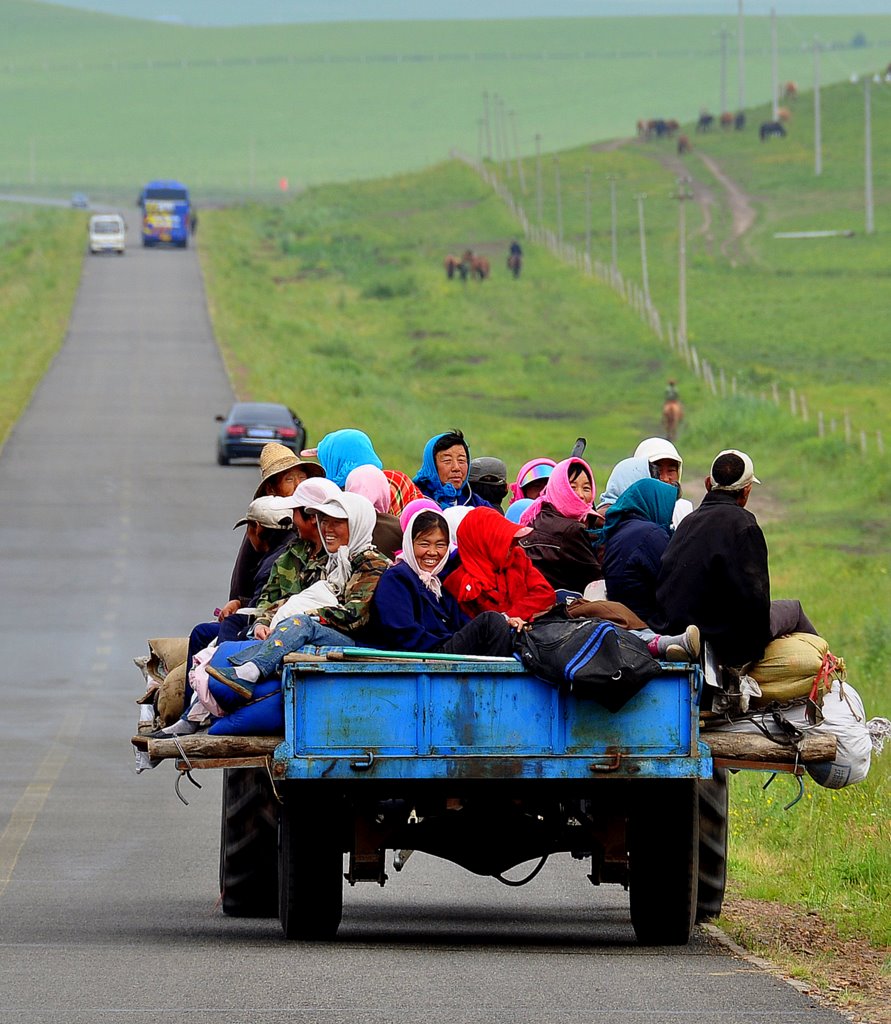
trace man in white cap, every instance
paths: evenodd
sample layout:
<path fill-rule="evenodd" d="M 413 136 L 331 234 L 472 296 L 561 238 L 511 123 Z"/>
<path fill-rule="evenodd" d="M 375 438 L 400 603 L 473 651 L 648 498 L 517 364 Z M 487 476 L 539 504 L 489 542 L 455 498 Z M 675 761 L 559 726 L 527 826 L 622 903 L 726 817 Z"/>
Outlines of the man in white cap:
<path fill-rule="evenodd" d="M 767 543 L 754 515 L 745 508 L 753 485 L 760 484 L 748 454 L 732 448 L 716 455 L 705 483 L 707 493 L 698 509 L 683 519 L 664 553 L 657 588 L 657 599 L 663 611 L 662 632 L 680 632 L 689 622 L 698 626 L 703 640 L 710 642 L 721 665 L 738 668 L 760 659 L 769 640 L 791 632 L 817 633 L 797 601 L 771 601 Z"/>

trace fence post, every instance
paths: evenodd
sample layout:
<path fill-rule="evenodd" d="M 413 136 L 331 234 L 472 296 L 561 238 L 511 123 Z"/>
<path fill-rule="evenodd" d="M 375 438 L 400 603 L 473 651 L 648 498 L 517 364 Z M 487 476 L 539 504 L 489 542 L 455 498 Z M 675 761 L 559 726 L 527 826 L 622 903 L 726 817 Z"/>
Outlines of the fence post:
<path fill-rule="evenodd" d="M 775 405 L 779 406 L 780 399 L 779 398 L 779 393 L 778 384 L 775 382 L 773 382 L 772 387 L 773 400 Z"/>
<path fill-rule="evenodd" d="M 789 395 L 790 411 L 792 416 L 795 417 L 797 413 L 796 400 L 796 396 L 794 388 L 789 388 Z"/>
<path fill-rule="evenodd" d="M 818 425 L 818 437 L 823 438 L 825 434 L 824 414 L 822 410 L 818 410 L 818 415 L 817 419 Z"/>
<path fill-rule="evenodd" d="M 844 415 L 844 422 L 845 440 L 847 444 L 850 444 L 852 439 L 852 429 L 850 417 L 848 410 L 845 410 Z"/>
<path fill-rule="evenodd" d="M 808 406 L 805 394 L 799 394 L 799 406 L 802 418 L 804 422 L 808 422 L 809 420 Z"/>
<path fill-rule="evenodd" d="M 867 454 L 867 438 L 865 430 L 860 430 L 860 445 L 862 454 L 865 455 Z"/>
<path fill-rule="evenodd" d="M 876 440 L 877 450 L 880 455 L 884 455 L 884 446 L 883 439 L 881 431 L 876 431 Z"/>

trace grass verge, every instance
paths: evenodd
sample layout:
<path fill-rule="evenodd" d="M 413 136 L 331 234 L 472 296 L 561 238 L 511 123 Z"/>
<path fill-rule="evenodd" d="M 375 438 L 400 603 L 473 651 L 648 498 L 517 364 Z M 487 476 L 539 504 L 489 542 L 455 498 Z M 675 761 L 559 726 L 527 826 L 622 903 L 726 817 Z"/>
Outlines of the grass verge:
<path fill-rule="evenodd" d="M 14 207 L 6 203 L 0 209 L 0 447 L 3 444 L 62 342 L 64 338 L 81 271 L 84 243 L 83 219 L 66 210 Z"/>

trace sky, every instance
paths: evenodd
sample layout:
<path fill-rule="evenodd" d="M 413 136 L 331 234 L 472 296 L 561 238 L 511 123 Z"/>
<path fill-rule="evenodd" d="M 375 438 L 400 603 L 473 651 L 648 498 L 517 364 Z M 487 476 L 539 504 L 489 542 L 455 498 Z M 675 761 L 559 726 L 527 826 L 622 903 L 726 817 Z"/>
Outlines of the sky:
<path fill-rule="evenodd" d="M 296 22 L 372 20 L 485 19 L 540 17 L 570 17 L 691 14 L 736 16 L 738 0 L 62 0 L 60 5 L 101 12 L 196 25 L 228 25 Z M 754 16 L 768 14 L 771 6 L 775 6 L 778 15 L 891 14 L 891 0 L 744 0 L 744 13 Z"/>

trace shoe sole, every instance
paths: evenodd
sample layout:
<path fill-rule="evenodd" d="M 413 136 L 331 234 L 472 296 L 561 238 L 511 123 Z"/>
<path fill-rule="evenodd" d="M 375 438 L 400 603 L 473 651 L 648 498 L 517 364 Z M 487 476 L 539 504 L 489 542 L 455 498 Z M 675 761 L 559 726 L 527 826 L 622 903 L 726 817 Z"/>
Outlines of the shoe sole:
<path fill-rule="evenodd" d="M 231 679 L 221 674 L 215 667 L 209 665 L 205 667 L 208 675 L 212 677 L 246 699 L 251 699 L 253 696 L 253 688 L 247 683 L 243 681 Z"/>
<path fill-rule="evenodd" d="M 701 638 L 699 628 L 694 625 L 690 625 L 685 632 L 685 646 L 687 650 L 690 661 L 695 661 L 699 659 L 701 648 Z"/>

